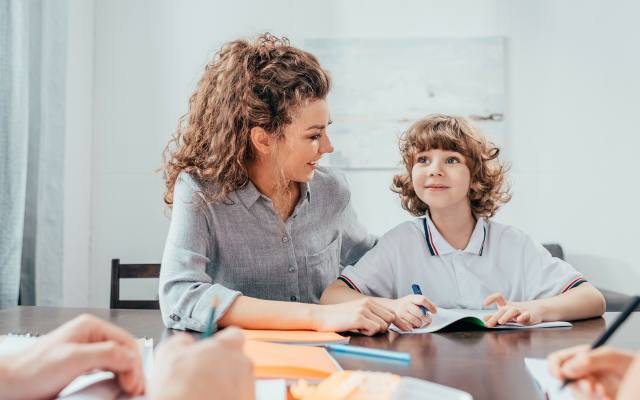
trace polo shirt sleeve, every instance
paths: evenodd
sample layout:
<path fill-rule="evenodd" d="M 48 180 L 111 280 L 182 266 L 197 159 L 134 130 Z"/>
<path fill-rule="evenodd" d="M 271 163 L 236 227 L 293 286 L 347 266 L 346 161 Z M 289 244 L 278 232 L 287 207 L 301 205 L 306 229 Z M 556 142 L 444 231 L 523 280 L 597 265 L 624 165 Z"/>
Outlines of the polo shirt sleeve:
<path fill-rule="evenodd" d="M 525 267 L 525 287 L 526 299 L 532 300 L 552 297 L 563 293 L 587 281 L 582 274 L 575 269 L 568 263 L 558 258 L 552 256 L 543 246 L 528 235 L 524 234 L 524 252 L 523 252 Z"/>
<path fill-rule="evenodd" d="M 343 282 L 351 288 L 365 295 L 372 296 L 390 298 L 396 298 L 397 294 L 394 282 L 395 278 L 394 264 L 391 260 L 395 251 L 395 247 L 387 234 L 380 239 L 375 247 L 370 250 L 354 265 L 345 267 L 338 279 Z"/>

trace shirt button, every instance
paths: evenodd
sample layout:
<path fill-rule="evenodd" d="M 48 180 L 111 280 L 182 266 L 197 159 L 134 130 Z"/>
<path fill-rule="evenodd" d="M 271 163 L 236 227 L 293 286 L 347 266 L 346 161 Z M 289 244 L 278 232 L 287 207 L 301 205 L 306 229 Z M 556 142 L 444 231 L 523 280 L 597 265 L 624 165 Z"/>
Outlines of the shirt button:
<path fill-rule="evenodd" d="M 284 236 L 283 238 L 282 236 L 282 242 L 284 243 L 288 242 L 288 237 Z"/>
<path fill-rule="evenodd" d="M 297 297 L 295 296 L 291 296 L 290 299 L 292 301 L 297 301 Z"/>
<path fill-rule="evenodd" d="M 290 272 L 295 272 L 295 267 L 291 266 L 290 266 L 288 270 Z"/>
<path fill-rule="evenodd" d="M 181 320 L 181 319 L 178 315 L 174 314 L 172 314 L 168 317 L 171 319 L 176 322 Z"/>

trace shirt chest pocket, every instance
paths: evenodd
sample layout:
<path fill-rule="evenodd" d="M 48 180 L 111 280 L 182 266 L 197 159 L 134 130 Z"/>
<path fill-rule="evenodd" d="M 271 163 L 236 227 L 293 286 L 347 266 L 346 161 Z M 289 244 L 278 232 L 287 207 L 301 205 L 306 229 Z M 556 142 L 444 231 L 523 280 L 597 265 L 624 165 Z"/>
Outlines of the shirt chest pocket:
<path fill-rule="evenodd" d="M 319 302 L 322 291 L 338 277 L 340 269 L 340 258 L 341 236 L 337 235 L 335 239 L 324 249 L 317 253 L 305 256 L 305 264 L 309 280 L 310 292 L 310 296 L 313 302 Z"/>

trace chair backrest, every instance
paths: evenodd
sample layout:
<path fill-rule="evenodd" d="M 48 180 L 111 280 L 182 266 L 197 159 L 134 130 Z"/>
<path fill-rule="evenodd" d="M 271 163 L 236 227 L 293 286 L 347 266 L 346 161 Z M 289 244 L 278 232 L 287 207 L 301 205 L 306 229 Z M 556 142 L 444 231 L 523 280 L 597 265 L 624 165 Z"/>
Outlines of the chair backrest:
<path fill-rule="evenodd" d="M 160 272 L 160 264 L 121 264 L 119 259 L 112 259 L 111 274 L 111 282 L 110 305 L 110 309 L 159 309 L 159 300 L 120 300 L 120 278 L 159 278 Z"/>
<path fill-rule="evenodd" d="M 564 260 L 564 253 L 562 248 L 561 245 L 557 244 L 543 244 L 543 245 L 551 254 L 554 257 Z"/>

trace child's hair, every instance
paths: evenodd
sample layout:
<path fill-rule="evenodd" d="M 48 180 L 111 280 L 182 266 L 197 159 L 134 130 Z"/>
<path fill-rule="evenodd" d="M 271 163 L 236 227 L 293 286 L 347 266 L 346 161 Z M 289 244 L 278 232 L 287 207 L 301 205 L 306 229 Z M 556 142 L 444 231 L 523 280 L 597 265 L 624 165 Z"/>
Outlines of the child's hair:
<path fill-rule="evenodd" d="M 476 130 L 465 118 L 459 117 L 435 114 L 422 119 L 414 123 L 400 138 L 400 150 L 406 171 L 393 177 L 392 190 L 400 195 L 402 207 L 415 216 L 423 216 L 429 207 L 415 193 L 410 175 L 415 162 L 415 157 L 418 153 L 433 149 L 437 149 L 458 152 L 464 156 L 471 175 L 471 181 L 468 195 L 472 212 L 475 217 L 492 218 L 500 207 L 511 199 L 509 188 L 505 181 L 507 167 L 498 160 L 500 150 Z"/>
<path fill-rule="evenodd" d="M 179 173 L 184 171 L 205 182 L 213 183 L 215 192 L 204 191 L 205 199 L 213 202 L 225 200 L 229 193 L 245 186 L 249 181 L 247 166 L 255 157 L 251 141 L 250 132 L 253 127 L 261 127 L 277 138 L 282 138 L 285 126 L 292 122 L 292 114 L 309 101 L 326 98 L 331 84 L 329 76 L 313 55 L 290 45 L 288 39 L 265 33 L 254 41 L 236 40 L 225 44 L 207 65 L 195 91 L 190 98 L 188 112 L 180 118 L 176 133 L 164 151 L 163 175 L 167 188 L 163 201 L 171 207 L 173 203 L 173 191 Z"/>

